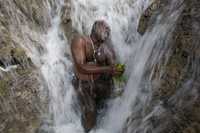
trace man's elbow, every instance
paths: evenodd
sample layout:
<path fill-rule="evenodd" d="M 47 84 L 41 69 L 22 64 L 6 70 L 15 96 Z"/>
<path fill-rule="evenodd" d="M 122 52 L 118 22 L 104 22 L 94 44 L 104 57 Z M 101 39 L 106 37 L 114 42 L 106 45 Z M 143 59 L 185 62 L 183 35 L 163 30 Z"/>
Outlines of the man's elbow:
<path fill-rule="evenodd" d="M 80 73 L 86 74 L 90 74 L 89 70 L 82 64 L 80 64 L 79 66 L 78 64 L 78 69 Z"/>

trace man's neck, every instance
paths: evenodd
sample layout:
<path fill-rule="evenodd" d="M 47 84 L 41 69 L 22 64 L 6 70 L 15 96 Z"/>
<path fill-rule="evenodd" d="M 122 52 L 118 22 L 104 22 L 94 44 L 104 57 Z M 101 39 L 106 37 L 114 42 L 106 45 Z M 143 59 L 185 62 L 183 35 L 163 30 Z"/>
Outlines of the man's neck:
<path fill-rule="evenodd" d="M 99 47 L 101 43 L 102 42 L 100 42 L 92 35 L 90 35 L 90 38 L 93 44 L 97 47 Z"/>

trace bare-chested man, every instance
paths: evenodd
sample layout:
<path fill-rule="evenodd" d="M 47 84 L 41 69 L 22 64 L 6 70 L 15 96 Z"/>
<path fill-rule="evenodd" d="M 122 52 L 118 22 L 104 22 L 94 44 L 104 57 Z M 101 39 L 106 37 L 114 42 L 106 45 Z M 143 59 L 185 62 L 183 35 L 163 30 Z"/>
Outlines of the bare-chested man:
<path fill-rule="evenodd" d="M 75 77 L 76 77 L 73 81 L 74 88 L 76 89 L 77 94 L 82 113 L 82 124 L 86 132 L 90 131 L 90 129 L 94 127 L 96 123 L 96 116 L 97 110 L 99 105 L 102 105 L 102 101 L 109 97 L 113 88 L 113 84 L 112 77 L 114 75 L 121 74 L 123 71 L 118 71 L 115 67 L 115 54 L 113 49 L 111 45 L 107 43 L 110 39 L 110 29 L 107 23 L 102 20 L 97 20 L 93 25 L 92 30 L 90 36 L 77 36 L 73 38 L 71 46 L 71 50 L 74 63 L 75 73 Z"/>

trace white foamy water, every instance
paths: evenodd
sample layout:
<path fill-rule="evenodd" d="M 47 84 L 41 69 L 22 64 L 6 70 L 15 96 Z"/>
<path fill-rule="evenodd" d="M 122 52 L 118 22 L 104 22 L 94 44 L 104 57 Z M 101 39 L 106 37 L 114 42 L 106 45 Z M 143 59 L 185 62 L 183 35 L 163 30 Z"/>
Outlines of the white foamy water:
<path fill-rule="evenodd" d="M 78 119 L 73 111 L 71 106 L 73 102 L 72 98 L 74 91 L 71 85 L 69 71 L 70 66 L 71 68 L 71 63 L 64 55 L 65 52 L 67 48 L 67 44 L 66 40 L 61 40 L 59 37 L 59 26 L 59 18 L 54 18 L 54 23 L 47 36 L 47 41 L 46 46 L 47 54 L 44 55 L 43 58 L 44 63 L 41 68 L 42 73 L 46 81 L 47 85 L 49 89 L 50 97 L 50 112 L 52 113 L 55 124 L 55 130 L 57 133 L 61 133 L 66 130 L 71 128 L 70 124 L 73 123 L 75 124 Z M 63 127 L 63 131 L 62 130 Z"/>
<path fill-rule="evenodd" d="M 72 8 L 71 15 L 73 27 L 81 33 L 84 34 L 90 34 L 91 27 L 95 20 L 102 19 L 106 21 L 110 26 L 112 30 L 111 31 L 113 44 L 115 45 L 115 48 L 120 57 L 121 61 L 125 62 L 129 56 L 133 51 L 131 51 L 135 49 L 131 46 L 135 44 L 129 44 L 127 43 L 131 41 L 134 40 L 134 41 L 138 40 L 139 36 L 137 32 L 137 27 L 139 20 L 140 17 L 142 13 L 147 7 L 150 3 L 149 0 L 138 0 L 134 1 L 116 0 L 96 0 L 92 1 L 86 0 L 75 0 L 71 2 L 72 4 Z"/>
<path fill-rule="evenodd" d="M 150 62 L 155 64 L 156 62 L 162 54 L 158 49 L 153 58 L 155 60 L 149 61 L 153 48 L 160 47 L 166 48 L 168 46 L 161 46 L 167 44 L 168 37 L 173 30 L 172 30 L 180 13 L 181 8 L 177 8 L 182 1 L 177 2 L 173 1 L 167 6 L 168 10 L 163 10 L 155 21 L 155 24 L 152 28 L 152 30 L 147 30 L 147 33 L 142 37 L 138 34 L 137 29 L 138 24 L 140 17 L 144 11 L 152 2 L 148 0 L 136 0 L 132 1 L 118 0 L 105 1 L 99 0 L 95 0 L 91 1 L 87 0 L 73 0 L 72 3 L 72 14 L 71 14 L 73 25 L 80 33 L 90 34 L 91 27 L 95 20 L 99 19 L 103 19 L 108 22 L 111 28 L 112 42 L 119 57 L 121 61 L 126 63 L 129 67 L 127 71 L 128 75 L 130 76 L 123 96 L 113 101 L 111 101 L 110 106 L 106 114 L 102 119 L 98 126 L 97 132 L 101 132 L 116 133 L 121 131 L 127 119 L 133 112 L 137 112 L 137 110 L 141 110 L 144 105 L 146 100 L 148 100 L 148 94 L 141 93 L 141 89 L 140 85 L 145 83 L 142 79 L 145 71 L 149 66 L 145 66 Z M 139 105 L 135 105 L 138 101 L 139 98 L 140 103 Z M 143 127 L 144 131 L 147 128 Z M 159 44 L 160 46 L 156 46 Z M 133 127 L 137 129 L 137 127 Z"/>
<path fill-rule="evenodd" d="M 52 27 L 50 28 L 46 37 L 45 47 L 46 53 L 41 57 L 43 62 L 41 66 L 41 72 L 46 82 L 49 91 L 50 105 L 49 107 L 50 111 L 51 116 L 52 114 L 53 123 L 52 128 L 54 129 L 55 133 L 63 133 L 67 131 L 67 132 L 74 133 L 83 132 L 81 127 L 80 120 L 80 119 L 75 112 L 72 106 L 74 101 L 73 97 L 75 94 L 74 95 L 74 90 L 71 84 L 70 75 L 70 69 L 72 64 L 71 62 L 65 55 L 69 45 L 67 39 L 65 39 L 64 40 L 62 31 L 60 29 L 60 24 L 61 20 L 60 16 L 60 11 L 64 1 L 60 1 L 57 6 L 58 6 L 58 13 L 52 20 Z"/>
<path fill-rule="evenodd" d="M 74 101 L 76 100 L 74 90 L 71 84 L 71 78 L 70 71 L 72 63 L 66 55 L 69 48 L 68 40 L 64 38 L 64 34 L 60 28 L 61 18 L 61 9 L 64 4 L 63 0 L 56 1 L 52 0 L 53 6 L 47 0 L 46 3 L 47 8 L 49 11 L 49 17 L 51 18 L 50 23 L 51 27 L 45 32 L 38 32 L 33 31 L 26 25 L 20 25 L 20 21 L 18 22 L 20 26 L 21 32 L 21 36 L 16 35 L 16 34 L 12 34 L 12 38 L 20 44 L 25 50 L 27 54 L 31 59 L 35 65 L 37 67 L 41 77 L 40 77 L 42 85 L 41 88 L 41 95 L 45 95 L 44 91 L 48 93 L 49 105 L 49 110 L 48 114 L 44 114 L 44 121 L 41 126 L 41 132 L 49 132 L 62 133 L 66 132 L 75 133 L 83 132 L 80 121 L 80 117 L 75 112 L 73 105 Z M 17 29 L 14 27 L 17 25 L 14 25 L 9 28 L 15 33 Z M 36 42 L 35 44 L 31 42 L 30 38 Z"/>
<path fill-rule="evenodd" d="M 155 21 L 155 25 L 142 36 L 137 32 L 137 28 L 140 17 L 146 8 L 151 4 L 151 0 L 75 0 L 71 0 L 71 18 L 73 27 L 82 34 L 90 34 L 91 27 L 95 20 L 100 19 L 107 21 L 111 28 L 112 40 L 113 45 L 120 60 L 122 62 L 129 66 L 126 72 L 129 77 L 123 96 L 109 102 L 110 106 L 105 115 L 100 119 L 96 129 L 90 132 L 103 133 L 120 133 L 127 119 L 132 113 L 142 109 L 148 99 L 148 93 L 142 93 L 141 83 L 143 85 L 143 78 L 145 70 L 148 68 L 147 63 L 153 64 L 161 54 L 159 50 L 153 54 L 155 56 L 152 62 L 148 60 L 152 55 L 152 50 L 157 46 L 164 47 L 164 41 L 167 41 L 167 37 L 171 32 L 178 16 L 181 10 L 175 8 L 181 1 L 177 2 L 173 0 L 166 11 L 165 10 L 159 15 Z M 36 40 L 40 40 L 45 53 L 41 54 L 33 46 L 23 45 L 29 55 L 40 71 L 44 80 L 45 85 L 48 89 L 50 99 L 49 103 L 50 118 L 53 122 L 51 126 L 55 133 L 83 133 L 83 129 L 82 129 L 79 116 L 75 111 L 73 107 L 75 93 L 70 81 L 70 67 L 72 66 L 72 62 L 65 56 L 65 54 L 70 45 L 67 38 L 63 38 L 63 33 L 59 26 L 61 19 L 60 11 L 63 4 L 63 0 L 59 0 L 57 3 L 57 10 L 54 17 L 52 17 L 51 23 L 52 25 L 45 35 L 34 35 L 38 33 L 31 33 L 31 36 L 37 38 Z M 145 122 L 140 124 L 136 129 L 140 127 L 145 129 Z M 156 108 L 150 115 L 157 112 L 159 110 Z M 138 102 L 138 98 L 140 104 L 135 104 Z M 148 115 L 144 118 L 148 119 Z"/>

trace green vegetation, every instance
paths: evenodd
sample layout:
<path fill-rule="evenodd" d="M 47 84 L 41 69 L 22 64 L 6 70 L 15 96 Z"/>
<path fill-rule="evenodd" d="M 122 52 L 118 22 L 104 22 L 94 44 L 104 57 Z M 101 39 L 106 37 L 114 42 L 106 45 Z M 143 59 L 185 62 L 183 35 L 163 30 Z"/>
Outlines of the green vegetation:
<path fill-rule="evenodd" d="M 127 81 L 127 77 L 123 74 L 121 75 L 117 75 L 114 77 L 113 78 L 114 84 L 118 86 L 119 87 L 123 86 L 126 82 Z M 121 63 L 117 64 L 116 63 L 116 67 L 119 71 L 123 71 L 124 73 L 125 69 L 125 64 L 119 64 Z"/>

